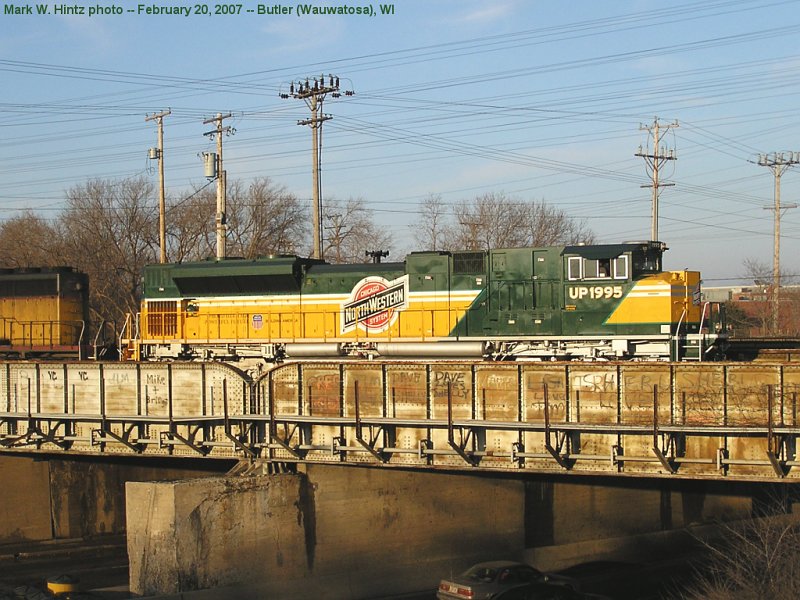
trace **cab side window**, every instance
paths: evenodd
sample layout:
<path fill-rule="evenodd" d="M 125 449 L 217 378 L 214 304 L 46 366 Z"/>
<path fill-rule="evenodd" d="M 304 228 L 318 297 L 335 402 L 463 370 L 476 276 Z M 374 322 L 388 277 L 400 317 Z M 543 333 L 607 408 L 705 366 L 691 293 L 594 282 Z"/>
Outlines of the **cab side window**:
<path fill-rule="evenodd" d="M 613 259 L 613 279 L 629 279 L 629 263 L 627 255 L 623 255 Z"/>
<path fill-rule="evenodd" d="M 583 261 L 582 257 L 568 257 L 567 261 L 568 273 L 568 280 L 574 281 L 583 279 L 584 274 L 583 271 Z"/>
<path fill-rule="evenodd" d="M 613 258 L 588 259 L 581 257 L 567 257 L 567 280 L 574 281 L 588 279 L 629 279 L 628 257 L 627 254 Z"/>

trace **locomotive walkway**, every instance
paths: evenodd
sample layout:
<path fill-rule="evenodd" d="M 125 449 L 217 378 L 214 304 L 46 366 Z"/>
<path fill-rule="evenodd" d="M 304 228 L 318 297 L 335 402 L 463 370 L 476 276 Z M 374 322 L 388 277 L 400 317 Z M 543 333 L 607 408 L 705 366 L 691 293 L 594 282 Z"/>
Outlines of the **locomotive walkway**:
<path fill-rule="evenodd" d="M 0 362 L 0 452 L 195 456 L 216 459 L 242 458 L 281 464 L 296 462 L 357 464 L 418 469 L 434 469 L 764 481 L 790 481 L 800 478 L 797 450 L 800 363 L 775 364 L 711 363 L 566 363 L 396 362 L 318 362 L 283 364 L 257 376 L 217 363 Z"/>

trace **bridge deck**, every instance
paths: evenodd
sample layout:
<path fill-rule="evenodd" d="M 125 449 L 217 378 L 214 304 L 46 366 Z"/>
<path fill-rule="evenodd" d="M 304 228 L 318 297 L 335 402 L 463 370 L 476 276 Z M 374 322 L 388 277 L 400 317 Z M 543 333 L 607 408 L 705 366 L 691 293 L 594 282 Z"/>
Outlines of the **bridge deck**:
<path fill-rule="evenodd" d="M 161 455 L 259 458 L 279 462 L 303 461 L 429 468 L 678 477 L 712 479 L 785 480 L 800 478 L 797 444 L 800 428 L 797 418 L 800 364 L 538 363 L 432 362 L 319 362 L 281 365 L 257 377 L 218 363 L 165 363 L 27 362 L 0 362 L 0 451 L 13 452 Z"/>

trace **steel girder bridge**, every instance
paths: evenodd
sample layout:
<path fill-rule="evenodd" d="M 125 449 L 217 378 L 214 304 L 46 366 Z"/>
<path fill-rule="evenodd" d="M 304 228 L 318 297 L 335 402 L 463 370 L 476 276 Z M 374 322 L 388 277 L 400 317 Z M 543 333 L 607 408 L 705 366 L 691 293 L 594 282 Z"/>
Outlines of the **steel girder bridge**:
<path fill-rule="evenodd" d="M 264 461 L 272 463 L 311 462 L 430 469 L 770 481 L 800 480 L 797 454 L 800 365 L 724 363 L 500 363 L 453 361 L 405 362 L 314 362 L 282 364 L 256 376 L 221 363 L 41 362 L 0 362 L 0 452 L 73 453 L 94 455 L 177 456 Z"/>

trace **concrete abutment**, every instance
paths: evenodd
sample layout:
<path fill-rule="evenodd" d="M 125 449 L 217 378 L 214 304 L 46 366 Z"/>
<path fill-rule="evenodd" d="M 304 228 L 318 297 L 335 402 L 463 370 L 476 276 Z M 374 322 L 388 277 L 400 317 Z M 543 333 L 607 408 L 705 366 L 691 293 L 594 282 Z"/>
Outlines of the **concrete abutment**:
<path fill-rule="evenodd" d="M 317 465 L 304 465 L 301 473 L 240 478 L 235 483 L 224 477 L 184 482 L 136 483 L 128 484 L 128 534 L 132 590 L 141 594 L 186 592 L 197 588 L 240 586 L 238 594 L 250 592 L 255 597 L 356 599 L 433 589 L 440 577 L 460 571 L 476 561 L 503 558 L 525 560 L 543 569 L 557 569 L 584 561 L 603 559 L 642 561 L 663 558 L 692 537 L 687 530 L 715 520 L 740 518 L 750 514 L 753 498 L 732 486 L 709 486 L 700 482 L 657 482 L 584 479 L 517 478 Z"/>
<path fill-rule="evenodd" d="M 128 541 L 132 592 L 143 594 L 174 593 L 194 589 L 240 585 L 262 597 L 299 598 L 368 598 L 399 590 L 419 590 L 431 587 L 432 574 L 449 572 L 455 563 L 478 561 L 487 556 L 521 556 L 524 543 L 523 483 L 475 478 L 462 475 L 438 475 L 368 469 L 310 467 L 305 473 L 156 483 L 131 483 L 127 485 L 129 506 L 148 506 L 148 510 L 128 510 Z"/>
<path fill-rule="evenodd" d="M 694 528 L 751 514 L 759 507 L 777 501 L 792 509 L 794 485 L 655 479 L 454 473 L 330 465 L 298 465 L 299 473 L 249 476 L 224 475 L 234 463 L 226 461 L 105 458 L 68 456 L 42 457 L 0 454 L 0 544 L 127 533 L 132 591 L 143 594 L 172 593 L 242 585 L 256 597 L 276 597 L 361 598 L 433 588 L 440 578 L 480 560 L 502 558 L 523 559 L 543 569 L 556 569 L 586 560 L 652 560 L 676 550 Z"/>

